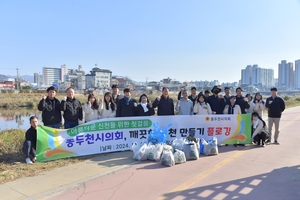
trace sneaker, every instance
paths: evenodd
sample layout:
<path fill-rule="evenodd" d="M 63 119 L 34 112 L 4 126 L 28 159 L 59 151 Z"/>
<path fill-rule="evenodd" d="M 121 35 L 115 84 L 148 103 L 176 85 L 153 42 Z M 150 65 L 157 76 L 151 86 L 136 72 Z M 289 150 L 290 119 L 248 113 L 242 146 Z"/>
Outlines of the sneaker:
<path fill-rule="evenodd" d="M 265 142 L 262 142 L 262 147 L 265 147 L 266 146 Z"/>
<path fill-rule="evenodd" d="M 32 164 L 32 162 L 30 158 L 26 158 L 26 163 L 28 164 Z"/>
<path fill-rule="evenodd" d="M 279 145 L 280 144 L 276 139 L 274 143 L 275 144 Z"/>

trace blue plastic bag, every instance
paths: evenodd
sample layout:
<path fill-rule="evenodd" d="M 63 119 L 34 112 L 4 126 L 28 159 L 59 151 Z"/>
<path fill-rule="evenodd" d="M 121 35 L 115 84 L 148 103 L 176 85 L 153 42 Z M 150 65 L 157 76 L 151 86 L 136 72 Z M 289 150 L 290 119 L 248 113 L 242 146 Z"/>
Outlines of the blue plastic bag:
<path fill-rule="evenodd" d="M 168 135 L 168 131 L 172 124 L 169 124 L 166 129 L 161 129 L 158 125 L 158 123 L 153 123 L 153 128 L 154 128 L 150 133 L 148 136 L 148 143 L 154 143 L 152 144 L 162 143 L 166 143 L 167 135 Z"/>
<path fill-rule="evenodd" d="M 205 144 L 212 142 L 214 138 L 211 139 L 206 141 L 205 139 L 201 138 L 200 141 L 200 154 L 204 154 L 204 148 Z"/>

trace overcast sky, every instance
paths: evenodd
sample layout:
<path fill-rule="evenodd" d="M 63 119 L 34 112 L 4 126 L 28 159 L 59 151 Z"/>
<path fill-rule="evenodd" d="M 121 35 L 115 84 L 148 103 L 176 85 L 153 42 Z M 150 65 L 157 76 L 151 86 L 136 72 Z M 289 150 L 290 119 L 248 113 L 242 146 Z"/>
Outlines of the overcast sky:
<path fill-rule="evenodd" d="M 0 74 L 11 75 L 17 74 L 15 68 L 20 68 L 19 75 L 31 75 L 35 72 L 42 72 L 42 67 L 59 67 L 64 63 L 70 68 L 77 68 L 80 64 L 87 73 L 97 63 L 98 67 L 111 70 L 113 74 L 127 76 L 137 81 L 153 80 L 157 81 L 167 77 L 181 81 L 208 80 L 218 80 L 222 82 L 231 82 L 238 81 L 241 77 L 241 70 L 248 65 L 256 64 L 264 68 L 273 68 L 277 79 L 278 64 L 282 59 L 291 62 L 300 59 L 300 0 L 294 0 L 205 0 L 163 0 L 158 1 L 126 0 L 53 0 L 49 1 L 15 0 L 4 1 L 0 0 Z"/>

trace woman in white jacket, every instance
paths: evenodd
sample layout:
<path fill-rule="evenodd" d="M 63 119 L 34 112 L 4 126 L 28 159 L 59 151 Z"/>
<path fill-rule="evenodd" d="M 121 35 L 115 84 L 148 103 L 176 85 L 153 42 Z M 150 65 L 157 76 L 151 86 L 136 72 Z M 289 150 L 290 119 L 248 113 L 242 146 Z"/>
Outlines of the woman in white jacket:
<path fill-rule="evenodd" d="M 224 110 L 223 113 L 226 114 L 242 114 L 241 109 L 239 105 L 235 103 L 236 101 L 236 96 L 231 96 L 230 99 L 230 104 L 228 104 L 226 105 Z"/>
<path fill-rule="evenodd" d="M 257 94 L 256 92 L 253 102 L 255 104 L 253 110 L 253 111 L 258 113 L 260 117 L 262 117 L 263 111 L 265 108 L 265 102 L 263 101 L 261 93 L 258 92 Z"/>
<path fill-rule="evenodd" d="M 268 136 L 268 133 L 264 130 L 269 130 L 266 127 L 266 123 L 261 118 L 257 112 L 253 112 L 252 115 L 252 141 L 258 145 L 258 146 L 262 145 L 263 147 L 265 146 L 265 142 Z"/>
<path fill-rule="evenodd" d="M 99 114 L 98 109 L 99 107 L 96 99 L 94 95 L 95 94 L 91 94 L 88 96 L 88 100 L 84 105 L 85 121 L 86 122 L 94 120 L 97 120 L 99 118 Z"/>
<path fill-rule="evenodd" d="M 205 102 L 205 97 L 201 92 L 198 96 L 193 110 L 196 115 L 211 115 L 212 113 L 211 107 L 210 107 L 209 103 Z"/>
<path fill-rule="evenodd" d="M 100 114 L 101 118 L 112 118 L 116 116 L 116 105 L 113 100 L 112 97 L 111 93 L 110 92 L 106 92 L 104 96 L 104 101 L 100 104 L 99 109 Z"/>

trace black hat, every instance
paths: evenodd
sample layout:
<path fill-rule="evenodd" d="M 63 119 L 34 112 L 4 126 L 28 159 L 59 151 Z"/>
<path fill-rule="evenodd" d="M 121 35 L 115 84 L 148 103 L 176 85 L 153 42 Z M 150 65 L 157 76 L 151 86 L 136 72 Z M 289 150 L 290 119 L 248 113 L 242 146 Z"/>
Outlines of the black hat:
<path fill-rule="evenodd" d="M 219 92 L 218 93 L 222 92 L 221 91 L 221 88 L 217 86 L 214 86 L 211 91 L 213 94 L 213 92 L 216 88 Z"/>
<path fill-rule="evenodd" d="M 271 88 L 271 91 L 278 91 L 276 87 L 272 87 L 274 88 Z"/>
<path fill-rule="evenodd" d="M 234 98 L 235 100 L 236 98 L 237 97 L 233 95 L 229 97 L 231 98 L 230 99 Z"/>

